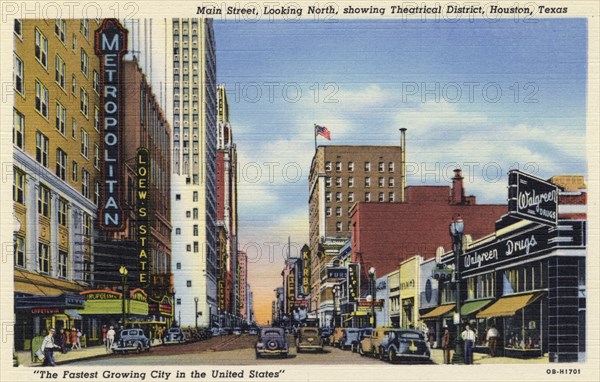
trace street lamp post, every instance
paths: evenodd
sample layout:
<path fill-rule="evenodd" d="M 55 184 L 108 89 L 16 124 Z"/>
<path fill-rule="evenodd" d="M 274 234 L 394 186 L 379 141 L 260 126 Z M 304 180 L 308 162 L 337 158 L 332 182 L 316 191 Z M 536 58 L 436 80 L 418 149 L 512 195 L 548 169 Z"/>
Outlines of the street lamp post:
<path fill-rule="evenodd" d="M 122 328 L 124 328 L 126 324 L 126 301 L 125 303 L 126 295 L 126 288 L 128 271 L 126 267 L 122 264 L 120 268 L 119 267 L 119 272 L 121 276 L 122 290 Z"/>
<path fill-rule="evenodd" d="M 198 327 L 198 303 L 199 299 L 198 297 L 194 297 L 195 307 L 195 324 L 196 330 Z"/>
<path fill-rule="evenodd" d="M 458 320 L 456 326 L 456 335 L 455 340 L 456 346 L 452 361 L 453 364 L 464 364 L 463 348 L 463 344 L 461 336 L 461 313 L 460 290 L 460 255 L 462 252 L 462 243 L 464 228 L 464 221 L 459 214 L 450 224 L 449 228 L 451 237 L 453 242 L 453 249 L 455 257 L 455 275 L 456 297 L 456 307 Z"/>
<path fill-rule="evenodd" d="M 373 328 L 376 328 L 375 304 L 376 296 L 375 279 L 375 275 L 376 271 L 374 267 L 371 267 L 369 270 L 370 285 L 371 293 L 371 313 L 373 322 L 372 325 Z"/>

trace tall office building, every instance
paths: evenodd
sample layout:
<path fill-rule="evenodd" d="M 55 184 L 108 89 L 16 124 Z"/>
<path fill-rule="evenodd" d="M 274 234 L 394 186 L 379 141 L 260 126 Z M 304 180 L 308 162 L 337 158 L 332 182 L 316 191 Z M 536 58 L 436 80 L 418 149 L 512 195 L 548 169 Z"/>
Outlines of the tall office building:
<path fill-rule="evenodd" d="M 333 260 L 331 255 L 345 243 L 341 239 L 350 237 L 350 211 L 355 202 L 394 202 L 401 201 L 402 181 L 401 177 L 402 161 L 401 146 L 319 146 L 312 161 L 309 183 L 309 234 L 311 257 L 311 291 L 309 311 L 316 314 L 323 300 L 332 301 L 331 287 L 321 282 L 320 270 Z M 330 250 L 332 245 L 337 247 Z"/>
<path fill-rule="evenodd" d="M 100 156 L 100 62 L 94 51 L 94 31 L 100 26 L 96 20 L 48 20 L 16 19 L 14 25 L 14 68 L 13 153 L 13 199 L 15 226 L 14 284 L 15 288 L 15 349 L 23 349 L 28 340 L 48 327 L 71 328 L 75 318 L 71 310 L 82 307 L 84 301 L 77 295 L 92 283 L 92 267 L 94 244 L 93 233 L 99 198 Z"/>
<path fill-rule="evenodd" d="M 195 325 L 197 316 L 198 325 L 209 326 L 218 319 L 217 306 L 217 197 L 216 174 L 217 128 L 217 101 L 215 44 L 212 20 L 195 19 L 173 19 L 168 27 L 167 50 L 171 56 L 167 61 L 167 73 L 171 76 L 168 80 L 172 83 L 167 100 L 173 107 L 167 112 L 173 124 L 172 167 L 172 188 L 171 197 L 173 233 L 172 238 L 172 266 L 174 277 L 176 319 L 183 325 Z"/>

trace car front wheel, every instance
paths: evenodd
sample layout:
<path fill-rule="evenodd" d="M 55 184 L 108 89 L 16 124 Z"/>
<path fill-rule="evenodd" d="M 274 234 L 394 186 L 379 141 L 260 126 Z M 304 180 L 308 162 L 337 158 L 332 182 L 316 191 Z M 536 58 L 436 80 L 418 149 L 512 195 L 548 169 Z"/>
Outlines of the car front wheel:
<path fill-rule="evenodd" d="M 358 352 L 361 356 L 365 356 L 364 350 L 363 349 L 361 345 L 360 344 L 358 348 Z"/>
<path fill-rule="evenodd" d="M 394 362 L 395 364 L 396 358 L 394 349 L 389 349 L 388 352 L 388 361 L 393 364 Z"/>

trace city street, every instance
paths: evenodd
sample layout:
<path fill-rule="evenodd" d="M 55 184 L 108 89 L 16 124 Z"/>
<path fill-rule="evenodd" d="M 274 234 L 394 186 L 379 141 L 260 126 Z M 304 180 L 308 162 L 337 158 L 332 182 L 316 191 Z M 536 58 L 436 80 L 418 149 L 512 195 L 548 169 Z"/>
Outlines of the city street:
<path fill-rule="evenodd" d="M 326 346 L 323 353 L 305 353 L 297 354 L 294 345 L 293 335 L 289 337 L 291 348 L 288 358 L 270 357 L 256 359 L 254 348 L 257 336 L 244 334 L 239 336 L 229 336 L 215 337 L 209 340 L 181 345 L 173 345 L 153 347 L 149 353 L 121 355 L 117 354 L 106 357 L 82 360 L 73 362 L 76 366 L 113 366 L 142 364 L 155 365 L 244 365 L 279 364 L 335 364 L 339 363 L 366 364 L 380 364 L 381 361 L 366 357 L 362 357 L 358 354 Z"/>

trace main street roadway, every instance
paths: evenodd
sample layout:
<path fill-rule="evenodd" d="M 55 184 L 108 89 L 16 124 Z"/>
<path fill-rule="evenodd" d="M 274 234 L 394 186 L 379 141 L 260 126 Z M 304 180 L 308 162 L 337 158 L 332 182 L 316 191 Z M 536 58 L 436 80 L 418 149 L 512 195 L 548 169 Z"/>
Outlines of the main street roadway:
<path fill-rule="evenodd" d="M 271 357 L 256 359 L 254 348 L 257 337 L 246 334 L 237 336 L 233 335 L 216 337 L 200 342 L 177 345 L 154 346 L 148 353 L 120 355 L 116 354 L 99 358 L 77 361 L 72 365 L 81 366 L 115 366 L 138 365 L 236 365 L 311 364 L 381 364 L 381 361 L 367 357 L 363 357 L 356 353 L 326 346 L 323 353 L 305 353 L 297 354 L 294 344 L 293 336 L 289 337 L 291 348 L 287 358 Z"/>

